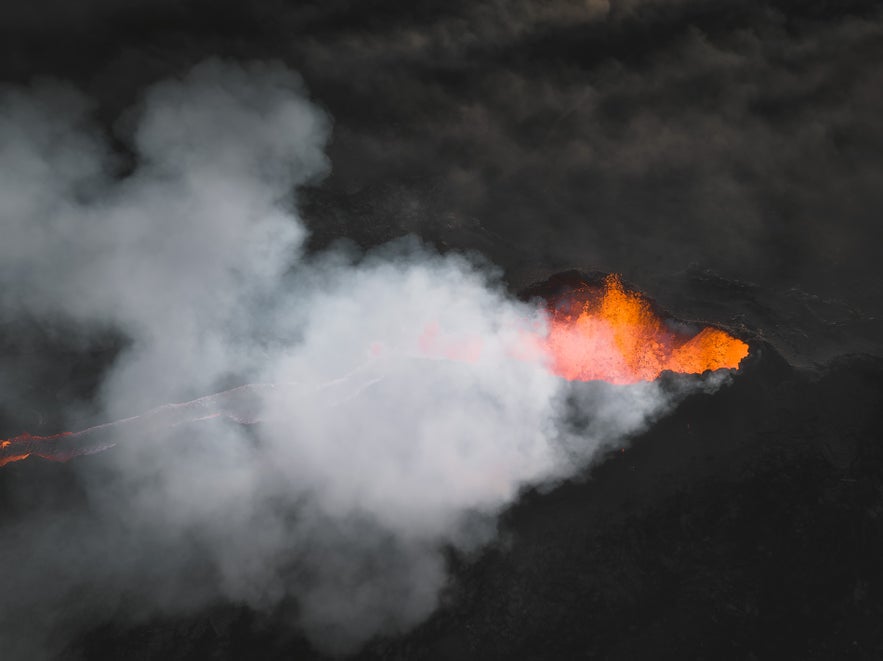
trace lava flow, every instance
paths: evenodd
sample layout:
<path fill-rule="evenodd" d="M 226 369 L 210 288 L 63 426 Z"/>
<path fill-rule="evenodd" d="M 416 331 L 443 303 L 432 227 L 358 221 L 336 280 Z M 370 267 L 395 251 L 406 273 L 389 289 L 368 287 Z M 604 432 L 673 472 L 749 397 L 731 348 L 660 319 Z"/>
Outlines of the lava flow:
<path fill-rule="evenodd" d="M 186 402 L 163 405 L 140 415 L 90 427 L 76 432 L 65 432 L 43 436 L 25 433 L 0 442 L 0 466 L 23 460 L 33 455 L 52 461 L 66 461 L 77 456 L 97 453 L 114 446 L 117 434 L 122 430 L 128 435 L 148 435 L 157 431 L 196 421 L 222 417 L 230 419 L 242 424 L 251 424 L 257 421 L 257 413 L 261 391 L 278 387 L 270 384 L 251 384 Z"/>
<path fill-rule="evenodd" d="M 748 345 L 718 328 L 710 327 L 692 333 L 687 325 L 665 319 L 655 312 L 649 300 L 638 292 L 627 290 L 618 275 L 608 275 L 600 285 L 582 281 L 561 295 L 547 297 L 547 326 L 545 331 L 523 335 L 523 345 L 512 352 L 513 358 L 543 361 L 554 374 L 569 380 L 600 380 L 619 385 L 655 380 L 664 371 L 699 374 L 709 370 L 738 367 L 748 353 Z M 140 415 L 74 432 L 37 436 L 26 433 L 0 442 L 0 466 L 35 455 L 53 461 L 65 461 L 79 455 L 96 453 L 113 446 L 119 434 L 148 436 L 161 430 L 196 421 L 222 417 L 244 424 L 253 424 L 261 420 L 261 401 L 269 392 L 281 390 L 284 397 L 300 397 L 306 392 L 320 393 L 333 402 L 354 396 L 380 378 L 358 367 L 343 377 L 311 387 L 295 383 L 249 384 L 187 402 L 164 405 Z M 470 363 L 480 360 L 483 342 L 480 337 L 461 342 L 444 336 L 436 325 L 429 325 L 419 338 L 420 356 Z"/>
<path fill-rule="evenodd" d="M 535 346 L 547 356 L 552 371 L 569 380 L 601 380 L 620 385 L 655 380 L 662 372 L 697 373 L 725 368 L 736 369 L 748 354 L 748 344 L 717 328 L 707 326 L 697 333 L 692 333 L 682 324 L 666 320 L 655 312 L 649 300 L 639 292 L 626 290 L 619 275 L 608 275 L 600 286 L 585 284 L 561 298 L 550 302 L 548 313 L 548 332 L 544 337 L 535 339 Z"/>
<path fill-rule="evenodd" d="M 251 425 L 262 421 L 263 402 L 269 397 L 298 398 L 310 394 L 319 395 L 332 406 L 354 396 L 380 378 L 362 365 L 338 378 L 316 385 L 309 386 L 295 382 L 247 384 L 185 402 L 165 404 L 139 415 L 91 427 L 78 431 L 39 436 L 26 433 L 0 441 L 0 467 L 35 455 L 50 461 L 63 462 L 78 456 L 97 453 L 114 446 L 119 438 L 150 437 L 170 428 L 206 420 L 224 418 L 242 425 Z"/>

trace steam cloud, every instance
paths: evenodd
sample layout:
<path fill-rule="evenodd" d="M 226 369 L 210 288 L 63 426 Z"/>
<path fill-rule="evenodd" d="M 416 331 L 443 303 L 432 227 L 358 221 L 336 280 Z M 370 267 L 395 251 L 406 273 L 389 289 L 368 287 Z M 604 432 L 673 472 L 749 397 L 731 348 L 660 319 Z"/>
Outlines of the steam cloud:
<path fill-rule="evenodd" d="M 317 647 L 336 652 L 351 651 L 373 636 L 403 630 L 425 619 L 436 606 L 446 580 L 443 546 L 469 550 L 492 539 L 494 516 L 526 486 L 568 477 L 586 466 L 601 448 L 639 431 L 693 387 L 714 387 L 719 381 L 686 378 L 677 394 L 655 382 L 624 386 L 564 383 L 537 361 L 512 359 L 511 350 L 524 324 L 543 324 L 535 309 L 508 298 L 490 268 L 461 256 L 440 256 L 412 241 L 355 258 L 340 251 L 308 256 L 301 249 L 306 232 L 295 212 L 292 191 L 329 171 L 323 149 L 330 132 L 330 119 L 308 100 L 296 75 L 270 63 L 241 66 L 214 60 L 199 65 L 184 78 L 152 86 L 128 121 L 137 168 L 125 178 L 114 175 L 114 153 L 90 120 L 88 99 L 56 82 L 3 91 L 0 109 L 0 190 L 3 236 L 0 246 L 0 311 L 6 320 L 26 315 L 80 337 L 111 328 L 128 342 L 104 376 L 95 404 L 102 419 L 112 419 L 249 382 L 285 383 L 261 401 L 264 423 L 248 428 L 217 421 L 165 431 L 162 438 L 130 439 L 108 457 L 114 469 L 100 479 L 80 473 L 95 512 L 27 520 L 0 540 L 0 562 L 18 571 L 5 575 L 0 600 L 0 646 L 13 658 L 34 658 L 36 641 L 58 646 L 83 617 L 180 613 L 225 599 L 267 609 L 288 609 Z M 481 342 L 474 361 L 451 360 L 424 345 L 427 327 L 456 342 Z M 71 406 L 71 421 L 84 414 Z"/>

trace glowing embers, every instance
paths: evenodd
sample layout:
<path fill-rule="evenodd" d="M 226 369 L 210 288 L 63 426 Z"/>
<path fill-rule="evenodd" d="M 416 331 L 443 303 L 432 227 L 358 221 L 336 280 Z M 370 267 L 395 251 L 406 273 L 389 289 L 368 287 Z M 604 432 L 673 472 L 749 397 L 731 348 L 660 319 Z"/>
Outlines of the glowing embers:
<path fill-rule="evenodd" d="M 708 326 L 695 335 L 658 316 L 647 298 L 637 292 L 626 290 L 618 275 L 608 275 L 601 286 L 586 285 L 560 300 L 549 310 L 548 333 L 542 342 L 542 349 L 548 354 L 551 368 L 555 373 L 569 380 L 603 380 L 617 385 L 654 380 L 665 370 L 683 373 L 697 373 L 724 368 L 737 368 L 748 353 L 748 344 L 719 329 Z"/>

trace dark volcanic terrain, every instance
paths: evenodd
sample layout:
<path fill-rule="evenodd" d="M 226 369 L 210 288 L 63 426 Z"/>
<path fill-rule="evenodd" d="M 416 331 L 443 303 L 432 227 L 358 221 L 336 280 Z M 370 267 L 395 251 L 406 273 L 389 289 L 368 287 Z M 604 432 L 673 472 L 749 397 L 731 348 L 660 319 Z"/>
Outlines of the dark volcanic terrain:
<path fill-rule="evenodd" d="M 203 2 L 41 1 L 0 8 L 0 79 L 14 86 L 49 77 L 70 81 L 94 99 L 94 120 L 114 137 L 114 177 L 126 178 L 136 166 L 124 114 L 148 85 L 214 55 L 237 60 L 280 60 L 302 75 L 311 97 L 333 120 L 329 176 L 296 192 L 312 254 L 331 248 L 354 252 L 414 234 L 438 251 L 477 254 L 499 271 L 511 295 L 568 268 L 619 273 L 678 319 L 718 325 L 750 343 L 751 353 L 729 383 L 713 394 L 693 394 L 648 429 L 562 484 L 525 491 L 501 516 L 494 540 L 471 553 L 449 550 L 450 579 L 438 610 L 415 629 L 371 640 L 358 659 L 883 659 L 883 366 L 883 121 L 883 15 L 878 2 L 806 0 L 451 1 Z M 63 644 L 62 659 L 322 659 L 293 623 L 294 599 L 262 612 L 224 601 L 175 616 L 139 612 L 128 593 L 113 594 L 100 618 L 77 610 L 103 594 L 82 585 L 40 609 L 0 611 L 0 630 L 16 630 L 19 617 L 76 622 Z M 58 432 L 62 406 L 89 412 L 102 376 L 127 342 L 111 329 L 99 328 L 86 339 L 37 318 L 0 318 L 0 437 Z M 102 520 L 83 482 L 100 483 L 116 466 L 109 454 L 138 452 L 125 445 L 62 465 L 31 458 L 0 469 L 0 537 L 11 544 L 29 519 Z M 208 581 L 194 548 L 166 549 L 193 560 L 189 582 Z M 64 561 L 47 565 L 63 586 Z M 132 541 L 109 532 L 108 549 Z M 75 544 L 34 555 L 77 553 Z"/>
<path fill-rule="evenodd" d="M 533 658 L 873 659 L 883 653 L 879 624 L 883 609 L 883 457 L 883 361 L 868 355 L 844 355 L 817 369 L 791 366 L 773 345 L 761 339 L 763 329 L 741 330 L 752 351 L 731 384 L 712 395 L 694 395 L 624 449 L 614 449 L 592 470 L 551 490 L 529 491 L 500 519 L 498 540 L 471 555 L 450 553 L 452 577 L 440 610 L 414 632 L 373 642 L 358 659 Z M 222 603 L 188 617 L 151 619 L 138 625 L 98 621 L 65 651 L 64 659 L 321 658 L 287 623 L 284 608 L 276 616 Z M 77 496 L 80 475 L 69 466 L 37 460 L 7 466 L 0 474 L 4 528 L 12 530 L 16 521 L 43 513 L 89 514 L 88 499 Z M 77 470 L 100 475 L 106 459 L 100 455 L 76 459 Z M 736 287 L 731 300 L 744 300 L 744 292 Z"/>

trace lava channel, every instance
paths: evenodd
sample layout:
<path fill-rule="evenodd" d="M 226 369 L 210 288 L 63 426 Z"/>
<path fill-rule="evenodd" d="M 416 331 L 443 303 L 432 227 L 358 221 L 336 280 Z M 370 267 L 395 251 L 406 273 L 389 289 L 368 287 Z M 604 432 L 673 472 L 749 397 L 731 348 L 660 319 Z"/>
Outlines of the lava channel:
<path fill-rule="evenodd" d="M 705 327 L 697 332 L 684 324 L 666 319 L 655 312 L 650 301 L 641 293 L 626 289 L 618 275 L 608 275 L 600 285 L 584 282 L 564 294 L 547 298 L 545 331 L 524 334 L 522 346 L 513 352 L 513 359 L 540 360 L 555 374 L 567 380 L 600 380 L 619 385 L 655 380 L 665 371 L 699 374 L 711 370 L 738 368 L 749 351 L 746 343 L 715 327 Z M 340 378 L 312 387 L 294 383 L 266 384 L 249 384 L 187 402 L 164 405 L 140 415 L 76 431 L 40 436 L 26 433 L 0 441 L 0 467 L 33 455 L 52 461 L 66 461 L 76 456 L 97 453 L 114 446 L 121 433 L 147 435 L 183 424 L 215 418 L 226 418 L 245 425 L 260 422 L 261 400 L 270 392 L 282 390 L 285 397 L 303 396 L 305 392 L 325 392 L 333 403 L 354 396 L 380 378 L 367 374 L 359 367 Z M 444 338 L 434 324 L 425 330 L 419 339 L 421 354 L 471 364 L 480 360 L 482 338 L 473 338 L 462 345 Z"/>

